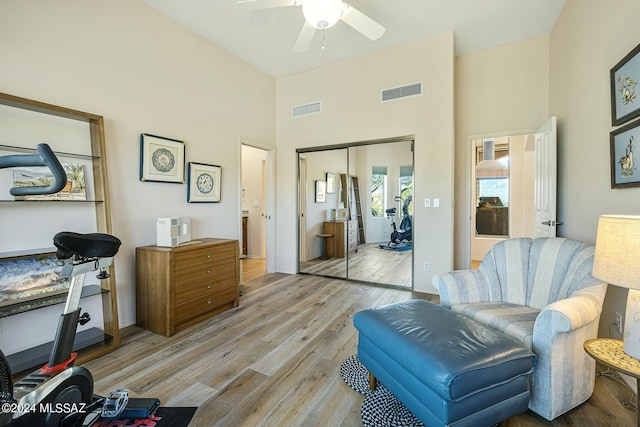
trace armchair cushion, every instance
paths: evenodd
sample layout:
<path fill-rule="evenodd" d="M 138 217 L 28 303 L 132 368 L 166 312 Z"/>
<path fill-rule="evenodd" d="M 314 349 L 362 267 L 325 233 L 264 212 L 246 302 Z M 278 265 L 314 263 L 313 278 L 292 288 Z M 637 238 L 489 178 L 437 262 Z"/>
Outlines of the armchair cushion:
<path fill-rule="evenodd" d="M 452 311 L 463 315 L 515 339 L 529 349 L 533 348 L 532 347 L 534 324 L 540 310 L 524 306 L 514 304 L 499 302 L 485 302 L 487 303 L 465 304 L 457 304 L 452 306 Z"/>

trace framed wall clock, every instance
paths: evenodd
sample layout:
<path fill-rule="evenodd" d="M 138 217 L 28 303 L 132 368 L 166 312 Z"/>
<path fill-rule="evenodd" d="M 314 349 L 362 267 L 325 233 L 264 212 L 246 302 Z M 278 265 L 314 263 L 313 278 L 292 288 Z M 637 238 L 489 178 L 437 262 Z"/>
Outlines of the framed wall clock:
<path fill-rule="evenodd" d="M 221 166 L 192 162 L 188 162 L 188 178 L 187 201 L 190 203 L 216 203 L 221 201 Z"/>

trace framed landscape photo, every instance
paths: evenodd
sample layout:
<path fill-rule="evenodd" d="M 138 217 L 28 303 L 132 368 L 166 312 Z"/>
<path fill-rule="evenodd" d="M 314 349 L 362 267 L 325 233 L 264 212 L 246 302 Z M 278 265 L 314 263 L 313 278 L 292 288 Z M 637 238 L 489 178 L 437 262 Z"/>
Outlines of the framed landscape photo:
<path fill-rule="evenodd" d="M 193 162 L 189 162 L 188 167 L 188 176 L 187 201 L 190 203 L 217 203 L 221 201 L 221 167 L 217 165 L 213 165 Z"/>
<path fill-rule="evenodd" d="M 85 175 L 85 165 L 80 163 L 75 163 L 63 162 L 61 164 L 67 176 L 67 181 L 64 187 L 59 192 L 52 194 L 36 195 L 14 196 L 14 200 L 76 200 L 87 201 L 87 193 Z M 39 166 L 34 167 L 23 167 L 13 169 L 13 183 L 14 187 L 48 186 L 53 184 L 55 179 L 49 167 Z"/>
<path fill-rule="evenodd" d="M 640 79 L 640 44 L 611 69 L 610 74 L 612 114 L 612 124 L 616 126 L 626 122 L 631 119 L 640 116 L 640 100 L 635 93 L 636 87 Z"/>
<path fill-rule="evenodd" d="M 640 174 L 633 160 L 634 156 L 637 152 L 636 148 L 640 142 L 640 119 L 610 133 L 611 176 L 611 188 L 615 188 L 636 187 L 640 186 Z"/>
<path fill-rule="evenodd" d="M 148 181 L 153 182 L 163 182 L 184 184 L 185 154 L 185 144 L 183 141 L 142 133 L 140 139 L 140 180 L 144 182 Z"/>

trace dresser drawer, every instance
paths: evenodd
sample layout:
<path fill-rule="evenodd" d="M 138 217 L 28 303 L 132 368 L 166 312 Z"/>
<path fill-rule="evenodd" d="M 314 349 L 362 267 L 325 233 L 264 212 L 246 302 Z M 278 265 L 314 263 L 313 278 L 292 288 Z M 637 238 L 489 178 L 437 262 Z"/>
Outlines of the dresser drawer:
<path fill-rule="evenodd" d="M 210 311 L 220 306 L 236 300 L 238 289 L 237 287 L 231 287 L 211 294 L 200 297 L 182 304 L 176 305 L 175 310 L 175 323 L 178 324 L 182 323 Z"/>
<path fill-rule="evenodd" d="M 175 292 L 175 302 L 177 305 L 182 304 L 191 300 L 232 287 L 237 287 L 234 273 L 212 277 L 207 280 L 193 282 L 180 287 L 176 287 Z"/>
<path fill-rule="evenodd" d="M 235 257 L 235 251 L 230 249 L 230 245 L 218 245 L 215 246 L 176 253 L 175 258 L 175 270 L 177 274 L 179 274 L 186 270 L 196 267 L 211 266 L 211 267 L 227 263 Z"/>

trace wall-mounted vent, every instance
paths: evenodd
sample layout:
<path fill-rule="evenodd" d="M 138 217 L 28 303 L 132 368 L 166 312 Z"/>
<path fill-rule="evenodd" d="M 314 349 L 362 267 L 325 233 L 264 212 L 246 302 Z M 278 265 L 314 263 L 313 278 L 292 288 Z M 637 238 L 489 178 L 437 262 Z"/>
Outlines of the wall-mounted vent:
<path fill-rule="evenodd" d="M 385 89 L 381 91 L 381 102 L 396 100 L 411 97 L 422 96 L 422 82 L 417 82 L 419 83 L 415 83 L 399 87 Z"/>
<path fill-rule="evenodd" d="M 315 114 L 319 114 L 321 111 L 321 102 L 318 101 L 313 103 L 297 106 L 292 107 L 292 118 L 294 118 L 311 115 Z"/>

